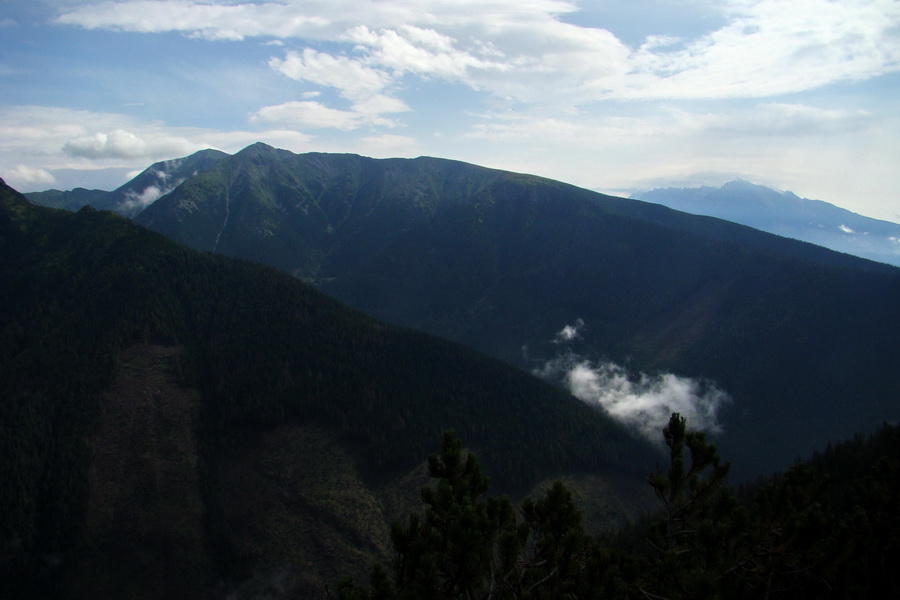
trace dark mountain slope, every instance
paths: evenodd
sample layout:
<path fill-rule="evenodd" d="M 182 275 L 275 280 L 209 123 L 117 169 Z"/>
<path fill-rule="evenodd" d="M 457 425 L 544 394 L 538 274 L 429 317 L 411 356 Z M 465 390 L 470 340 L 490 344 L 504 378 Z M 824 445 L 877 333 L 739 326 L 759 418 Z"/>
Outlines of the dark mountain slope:
<path fill-rule="evenodd" d="M 96 189 L 75 188 L 71 190 L 62 190 L 54 189 L 38 192 L 26 192 L 26 196 L 31 202 L 43 206 L 75 211 L 85 206 L 89 206 L 105 208 L 113 208 L 109 201 L 112 192 Z"/>
<path fill-rule="evenodd" d="M 186 157 L 157 162 L 114 191 L 90 190 L 79 188 L 69 191 L 52 190 L 24 194 L 30 201 L 38 205 L 75 211 L 87 205 L 102 210 L 111 210 L 128 217 L 135 216 L 163 195 L 171 191 L 187 179 L 209 168 L 222 158 L 229 155 L 218 150 L 206 149 Z"/>
<path fill-rule="evenodd" d="M 500 362 L 425 334 L 389 327 L 342 306 L 300 282 L 273 269 L 190 251 L 115 215 L 86 208 L 74 213 L 36 207 L 4 185 L 0 186 L 0 284 L 5 294 L 0 309 L 0 470 L 4 484 L 0 493 L 0 597 L 54 596 L 121 597 L 141 572 L 140 597 L 193 596 L 221 577 L 240 581 L 262 572 L 307 582 L 331 575 L 354 552 L 368 565 L 376 556 L 387 521 L 375 494 L 421 461 L 446 427 L 456 428 L 483 457 L 486 469 L 500 488 L 519 493 L 550 474 L 592 472 L 641 477 L 651 459 L 649 450 L 607 419 L 558 390 Z M 312 468 L 334 471 L 318 485 L 301 474 Z M 354 494 L 329 491 L 334 480 Z M 296 450 L 287 455 L 278 452 L 286 445 Z"/>
<path fill-rule="evenodd" d="M 584 319 L 583 344 L 593 359 L 603 356 L 642 371 L 670 370 L 684 376 L 712 378 L 734 397 L 723 418 L 727 434 L 717 443 L 748 475 L 782 468 L 797 456 L 896 417 L 900 384 L 892 374 L 900 371 L 900 354 L 893 348 L 900 331 L 900 270 L 712 218 L 692 216 L 649 203 L 609 197 L 548 180 L 431 158 L 376 160 L 351 155 L 295 154 L 258 144 L 220 162 L 138 216 L 139 222 L 192 247 L 264 262 L 308 280 L 340 300 L 381 318 L 459 341 L 530 370 L 557 350 L 550 342 L 563 325 Z"/>

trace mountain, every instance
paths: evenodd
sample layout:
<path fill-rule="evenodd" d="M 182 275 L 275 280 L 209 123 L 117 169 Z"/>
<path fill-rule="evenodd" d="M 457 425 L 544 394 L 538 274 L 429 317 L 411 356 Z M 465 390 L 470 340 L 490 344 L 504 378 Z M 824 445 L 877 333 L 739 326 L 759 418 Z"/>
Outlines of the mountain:
<path fill-rule="evenodd" d="M 187 179 L 209 168 L 222 158 L 229 155 L 218 150 L 206 149 L 186 157 L 157 162 L 152 165 L 122 186 L 111 192 L 79 188 L 69 191 L 52 190 L 24 194 L 30 201 L 39 205 L 75 211 L 85 206 L 89 206 L 101 210 L 111 210 L 128 217 L 133 217 L 162 196 L 171 191 Z"/>
<path fill-rule="evenodd" d="M 386 557 L 390 520 L 416 506 L 423 461 L 450 427 L 478 452 L 497 490 L 518 496 L 558 475 L 592 478 L 605 492 L 606 526 L 634 511 L 643 497 L 628 486 L 641 485 L 657 453 L 610 420 L 557 388 L 497 360 L 427 334 L 389 326 L 337 303 L 296 279 L 269 267 L 191 251 L 112 213 L 86 207 L 75 213 L 35 206 L 0 181 L 0 289 L 0 477 L 0 598 L 82 598 L 261 597 L 270 593 L 311 597 L 342 574 L 359 574 Z"/>
<path fill-rule="evenodd" d="M 637 199 L 664 205 L 677 210 L 721 218 L 775 234 L 808 242 L 832 249 L 900 267 L 900 224 L 865 217 L 822 201 L 801 198 L 790 192 L 782 192 L 736 179 L 720 187 L 680 188 L 661 188 L 632 195 Z"/>
<path fill-rule="evenodd" d="M 637 385 L 658 399 L 678 401 L 683 392 L 660 394 L 658 381 L 680 381 L 682 391 L 715 384 L 732 397 L 718 415 L 725 430 L 716 443 L 734 461 L 739 478 L 774 471 L 819 447 L 897 418 L 900 362 L 895 342 L 900 334 L 900 269 L 712 218 L 691 215 L 651 203 L 606 196 L 550 180 L 434 158 L 377 160 L 353 155 L 297 154 L 256 143 L 191 179 L 140 213 L 136 221 L 192 248 L 270 264 L 308 282 L 341 301 L 382 319 L 457 341 L 529 371 L 547 373 L 547 365 L 568 357 L 578 365 L 598 368 L 610 361 L 627 368 L 621 389 L 627 401 Z M 578 356 L 566 355 L 556 335 L 577 323 Z M 583 378 L 587 390 L 603 395 L 604 387 Z M 643 409 L 632 403 L 639 419 L 660 406 Z M 701 403 L 695 410 L 701 415 L 711 408 Z"/>

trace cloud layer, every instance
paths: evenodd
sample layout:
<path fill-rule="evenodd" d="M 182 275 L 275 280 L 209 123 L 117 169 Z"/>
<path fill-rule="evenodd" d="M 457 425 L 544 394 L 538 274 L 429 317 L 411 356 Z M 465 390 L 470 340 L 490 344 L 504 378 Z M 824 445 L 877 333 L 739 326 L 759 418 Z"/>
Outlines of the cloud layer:
<path fill-rule="evenodd" d="M 562 96 L 575 105 L 607 99 L 766 97 L 812 89 L 841 81 L 864 79 L 900 69 L 900 4 L 892 0 L 796 0 L 787 4 L 778 0 L 733 0 L 706 5 L 726 19 L 725 26 L 691 39 L 649 34 L 642 45 L 631 48 L 601 26 L 578 25 L 564 18 L 579 12 L 573 3 L 546 0 L 494 0 L 490 3 L 395 0 L 380 2 L 306 2 L 295 1 L 244 3 L 177 0 L 139 1 L 84 4 L 59 15 L 58 23 L 88 28 L 153 33 L 176 31 L 208 40 L 241 40 L 254 37 L 339 43 L 335 52 L 321 52 L 309 47 L 273 58 L 269 66 L 281 72 L 353 93 L 354 86 L 380 91 L 388 80 L 411 74 L 463 83 L 501 98 L 511 97 L 520 102 L 549 102 Z"/>

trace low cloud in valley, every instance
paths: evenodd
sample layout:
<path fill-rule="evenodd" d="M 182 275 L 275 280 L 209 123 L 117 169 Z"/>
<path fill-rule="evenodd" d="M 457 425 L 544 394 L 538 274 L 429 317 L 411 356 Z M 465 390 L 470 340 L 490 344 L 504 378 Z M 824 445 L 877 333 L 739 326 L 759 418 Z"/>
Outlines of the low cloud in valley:
<path fill-rule="evenodd" d="M 603 410 L 611 417 L 653 442 L 662 443 L 661 431 L 674 411 L 686 418 L 689 429 L 719 434 L 724 430 L 718 416 L 721 408 L 731 400 L 729 395 L 709 381 L 685 377 L 670 373 L 647 374 L 643 373 L 631 373 L 624 367 L 613 362 L 586 358 L 568 349 L 533 370 L 534 374 L 548 380 L 562 384 L 577 398 L 585 403 Z M 568 325 L 555 335 L 554 343 L 561 344 L 575 340 L 585 325 L 580 319 L 573 325 Z"/>

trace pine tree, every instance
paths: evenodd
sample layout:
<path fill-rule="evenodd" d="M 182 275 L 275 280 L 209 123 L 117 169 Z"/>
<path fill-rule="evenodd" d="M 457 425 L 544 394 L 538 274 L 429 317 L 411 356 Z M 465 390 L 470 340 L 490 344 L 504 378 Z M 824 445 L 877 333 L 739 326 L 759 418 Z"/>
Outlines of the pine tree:
<path fill-rule="evenodd" d="M 687 431 L 685 418 L 674 412 L 663 432 L 665 443 L 669 450 L 669 468 L 665 473 L 658 471 L 650 475 L 649 482 L 663 506 L 662 516 L 650 532 L 648 540 L 656 553 L 652 581 L 640 590 L 647 598 L 712 598 L 717 596 L 718 577 L 730 561 L 727 549 L 738 538 L 735 500 L 724 484 L 730 464 L 722 463 L 715 446 L 707 442 L 703 433 Z"/>
<path fill-rule="evenodd" d="M 391 537 L 395 552 L 392 580 L 382 568 L 374 569 L 369 588 L 358 588 L 350 580 L 342 580 L 337 589 L 339 600 L 527 600 L 602 597 L 602 592 L 613 580 L 609 556 L 600 550 L 584 532 L 581 515 L 565 486 L 557 481 L 537 502 L 526 498 L 519 515 L 507 497 L 486 497 L 490 482 L 482 472 L 474 454 L 463 451 L 461 441 L 450 431 L 444 437 L 442 452 L 429 458 L 429 472 L 435 483 L 423 490 L 424 515 L 411 514 L 406 524 L 393 524 Z"/>

